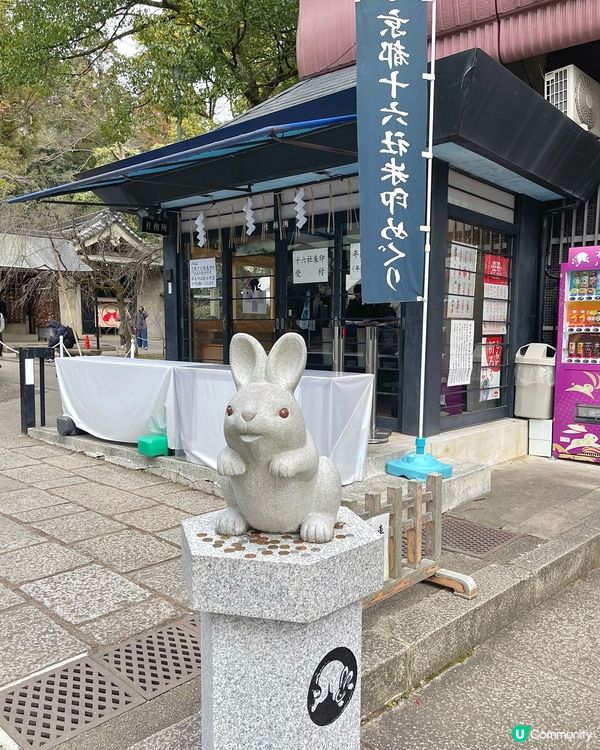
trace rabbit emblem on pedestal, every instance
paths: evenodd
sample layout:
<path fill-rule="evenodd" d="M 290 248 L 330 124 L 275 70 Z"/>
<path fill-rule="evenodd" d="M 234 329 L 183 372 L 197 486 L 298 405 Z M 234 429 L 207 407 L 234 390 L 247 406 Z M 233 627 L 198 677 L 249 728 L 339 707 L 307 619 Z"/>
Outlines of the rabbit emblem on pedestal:
<path fill-rule="evenodd" d="M 306 429 L 302 412 L 293 394 L 305 369 L 307 354 L 305 340 L 296 333 L 287 333 L 275 343 L 268 356 L 258 341 L 251 336 L 241 333 L 233 337 L 230 348 L 231 372 L 238 391 L 226 408 L 224 430 L 227 446 L 218 455 L 218 472 L 223 477 L 221 485 L 224 497 L 229 507 L 220 514 L 215 530 L 220 534 L 241 535 L 251 527 L 261 531 L 274 533 L 299 532 L 302 539 L 310 543 L 323 543 L 331 540 L 342 495 L 339 472 L 330 458 L 320 457 L 312 438 Z"/>

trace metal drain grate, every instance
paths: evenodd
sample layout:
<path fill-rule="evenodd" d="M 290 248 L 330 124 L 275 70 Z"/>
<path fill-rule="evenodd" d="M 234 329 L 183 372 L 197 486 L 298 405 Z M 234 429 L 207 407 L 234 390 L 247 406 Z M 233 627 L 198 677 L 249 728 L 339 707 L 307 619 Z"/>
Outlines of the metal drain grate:
<path fill-rule="evenodd" d="M 484 526 L 466 519 L 449 516 L 444 516 L 442 526 L 442 548 L 446 551 L 459 553 L 478 558 L 483 558 L 514 541 L 523 535 L 496 528 Z"/>
<path fill-rule="evenodd" d="M 50 749 L 72 737 L 115 716 L 145 701 L 142 697 L 109 671 L 89 658 L 84 659 L 8 689 L 0 693 L 0 727 L 22 747 Z"/>
<path fill-rule="evenodd" d="M 193 631 L 187 622 L 168 625 L 149 633 L 145 637 L 122 644 L 102 654 L 97 657 L 147 698 L 155 696 L 171 688 L 176 684 L 187 681 L 200 673 L 200 646 L 198 633 Z"/>

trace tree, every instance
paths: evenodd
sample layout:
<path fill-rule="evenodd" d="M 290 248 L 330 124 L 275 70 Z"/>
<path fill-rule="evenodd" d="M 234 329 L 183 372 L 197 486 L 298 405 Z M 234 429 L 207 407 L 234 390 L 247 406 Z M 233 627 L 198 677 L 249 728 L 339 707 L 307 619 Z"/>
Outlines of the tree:
<path fill-rule="evenodd" d="M 152 132 L 151 117 L 154 113 L 151 108 L 146 108 L 144 122 L 135 106 L 135 101 L 113 76 L 99 76 L 91 70 L 85 75 L 57 81 L 52 91 L 46 92 L 39 88 L 22 86 L 9 90 L 0 88 L 0 198 L 10 194 L 68 181 L 79 171 L 98 162 L 99 154 L 109 161 L 121 157 L 125 152 L 138 153 L 140 149 L 158 142 L 164 142 L 168 132 L 168 124 L 159 117 L 155 118 L 156 132 Z"/>
<path fill-rule="evenodd" d="M 130 320 L 130 308 L 147 288 L 152 275 L 160 274 L 162 251 L 156 240 L 133 245 L 120 241 L 109 230 L 115 218 L 108 209 L 92 215 L 83 211 L 63 206 L 37 206 L 11 208 L 11 216 L 3 216 L 0 225 L 0 257 L 9 258 L 11 265 L 0 269 L 0 298 L 18 284 L 20 300 L 24 303 L 34 301 L 39 305 L 58 300 L 61 290 L 65 298 L 82 296 L 82 301 L 95 308 L 96 291 L 101 290 L 116 300 L 120 321 Z M 75 319 L 74 311 L 70 309 L 64 322 L 79 331 L 79 321 Z M 127 347 L 131 345 L 132 331 L 130 326 L 124 325 L 121 331 Z M 97 236 L 92 243 L 86 231 L 92 221 L 96 227 Z"/>
<path fill-rule="evenodd" d="M 9 0 L 0 47 L 0 76 L 14 85 L 37 85 L 40 80 L 51 80 L 69 73 L 69 65 L 76 60 L 83 60 L 87 66 L 108 69 L 117 64 L 123 77 L 139 99 L 150 98 L 170 116 L 191 114 L 212 119 L 216 100 L 225 95 L 235 110 L 256 105 L 270 96 L 282 86 L 288 85 L 296 78 L 295 43 L 298 8 L 298 0 L 140 0 L 80 0 L 70 3 L 59 0 Z M 128 56 L 119 55 L 118 45 L 126 40 L 133 43 Z"/>

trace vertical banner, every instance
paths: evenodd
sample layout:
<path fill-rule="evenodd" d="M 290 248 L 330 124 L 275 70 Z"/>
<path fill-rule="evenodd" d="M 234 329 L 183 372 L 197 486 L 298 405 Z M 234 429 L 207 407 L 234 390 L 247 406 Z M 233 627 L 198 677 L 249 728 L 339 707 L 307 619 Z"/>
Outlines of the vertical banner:
<path fill-rule="evenodd" d="M 357 97 L 361 230 L 362 297 L 365 302 L 415 301 L 423 295 L 424 239 L 421 229 L 425 219 L 426 185 L 426 160 L 422 155 L 426 148 L 428 82 L 422 78 L 427 71 L 427 9 L 430 4 L 424 0 L 357 0 L 356 5 L 357 46 Z"/>

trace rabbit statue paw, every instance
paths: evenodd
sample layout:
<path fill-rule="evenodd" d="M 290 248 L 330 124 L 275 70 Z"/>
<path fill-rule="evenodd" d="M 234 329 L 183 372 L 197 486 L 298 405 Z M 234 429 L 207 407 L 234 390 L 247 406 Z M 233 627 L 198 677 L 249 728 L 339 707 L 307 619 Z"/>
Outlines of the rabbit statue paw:
<path fill-rule="evenodd" d="M 300 528 L 300 536 L 304 542 L 320 544 L 330 541 L 333 537 L 335 521 L 335 517 L 328 514 L 320 513 L 310 513 L 304 520 Z"/>
<path fill-rule="evenodd" d="M 223 511 L 218 518 L 216 525 L 216 530 L 219 534 L 235 536 L 245 533 L 248 529 L 249 525 L 237 509 L 230 507 Z"/>
<path fill-rule="evenodd" d="M 341 482 L 337 468 L 329 458 L 321 457 L 305 425 L 303 414 L 293 394 L 304 371 L 307 356 L 305 340 L 298 334 L 288 333 L 281 337 L 273 346 L 268 356 L 258 341 L 247 334 L 236 334 L 231 341 L 230 352 L 231 371 L 237 390 L 226 409 L 224 431 L 227 446 L 218 456 L 218 467 L 223 495 L 229 507 L 219 516 L 217 532 L 233 535 L 242 534 L 249 526 L 263 532 L 280 533 L 299 532 L 304 540 L 313 543 L 324 543 L 332 538 L 335 521 L 341 501 Z"/>
<path fill-rule="evenodd" d="M 219 453 L 217 463 L 217 470 L 219 475 L 224 476 L 238 476 L 243 475 L 246 471 L 246 466 L 243 460 L 235 451 L 230 448 L 225 448 Z"/>
<path fill-rule="evenodd" d="M 310 473 L 313 468 L 313 464 L 310 460 L 313 458 L 312 453 L 317 458 L 316 448 L 312 449 L 315 446 L 311 446 L 308 456 L 306 451 L 293 451 L 282 453 L 274 457 L 270 463 L 270 472 L 273 477 L 282 478 L 290 478 L 306 472 Z"/>

